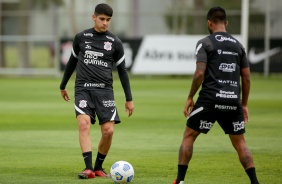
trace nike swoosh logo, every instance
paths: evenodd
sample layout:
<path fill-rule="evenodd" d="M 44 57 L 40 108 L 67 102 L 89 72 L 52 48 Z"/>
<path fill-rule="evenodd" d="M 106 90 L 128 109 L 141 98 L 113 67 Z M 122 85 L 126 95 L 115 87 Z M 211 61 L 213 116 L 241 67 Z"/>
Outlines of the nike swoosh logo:
<path fill-rule="evenodd" d="M 256 64 L 264 60 L 265 58 L 270 57 L 280 52 L 281 50 L 281 48 L 279 47 L 275 47 L 277 48 L 274 48 L 270 50 L 256 54 L 254 50 L 256 49 L 252 48 L 251 48 L 249 52 L 249 62 L 252 64 Z"/>
<path fill-rule="evenodd" d="M 85 41 L 86 44 L 91 43 L 93 42 L 89 42 Z"/>

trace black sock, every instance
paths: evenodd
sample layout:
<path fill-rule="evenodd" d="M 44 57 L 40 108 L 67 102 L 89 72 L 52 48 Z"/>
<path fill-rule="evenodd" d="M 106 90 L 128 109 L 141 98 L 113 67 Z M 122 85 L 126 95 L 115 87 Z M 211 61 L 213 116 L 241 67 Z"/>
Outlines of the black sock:
<path fill-rule="evenodd" d="M 178 165 L 178 172 L 176 182 L 177 184 L 181 181 L 184 181 L 188 167 L 187 165 Z"/>
<path fill-rule="evenodd" d="M 97 155 L 95 163 L 94 170 L 102 169 L 102 165 L 106 157 L 106 155 L 104 155 L 98 152 Z"/>
<path fill-rule="evenodd" d="M 254 167 L 252 167 L 248 169 L 247 168 L 246 172 L 251 181 L 251 184 L 259 184 L 258 180 L 257 179 L 256 172 Z"/>
<path fill-rule="evenodd" d="M 92 163 L 92 151 L 88 152 L 86 152 L 82 153 L 86 167 L 86 169 L 90 169 L 93 170 Z"/>

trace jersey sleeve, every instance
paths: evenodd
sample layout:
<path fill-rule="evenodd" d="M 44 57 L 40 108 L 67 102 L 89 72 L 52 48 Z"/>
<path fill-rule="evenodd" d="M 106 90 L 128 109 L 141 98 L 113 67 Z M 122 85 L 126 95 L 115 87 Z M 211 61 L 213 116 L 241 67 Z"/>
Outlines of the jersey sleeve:
<path fill-rule="evenodd" d="M 197 42 L 196 47 L 195 53 L 196 55 L 196 61 L 207 62 L 207 55 L 208 51 L 212 49 L 212 44 L 209 38 L 207 37 L 206 37 L 202 39 Z"/>
<path fill-rule="evenodd" d="M 240 68 L 243 69 L 241 68 L 245 68 L 249 67 L 249 62 L 248 61 L 246 52 L 243 46 L 241 44 L 242 55 L 241 59 L 241 63 Z"/>
<path fill-rule="evenodd" d="M 117 39 L 116 44 L 115 52 L 114 55 L 114 59 L 116 66 L 120 65 L 121 63 L 125 62 L 125 58 L 124 51 L 122 43 L 119 39 Z"/>
<path fill-rule="evenodd" d="M 127 101 L 132 101 L 132 97 L 130 84 L 128 75 L 125 64 L 125 59 L 124 50 L 122 44 L 123 43 L 119 40 L 117 41 L 116 50 L 114 54 L 114 60 L 116 64 L 118 72 L 119 77 L 125 94 L 126 100 Z"/>
<path fill-rule="evenodd" d="M 78 58 L 78 53 L 79 55 L 80 50 L 79 46 L 80 40 L 79 34 L 77 34 L 74 39 L 73 43 L 72 54 L 75 58 Z"/>
<path fill-rule="evenodd" d="M 71 54 L 68 62 L 66 66 L 64 74 L 61 82 L 60 87 L 61 90 L 65 89 L 66 85 L 75 69 L 77 64 L 78 59 L 79 47 L 79 40 L 78 35 L 76 35 L 73 42 L 73 46 Z"/>

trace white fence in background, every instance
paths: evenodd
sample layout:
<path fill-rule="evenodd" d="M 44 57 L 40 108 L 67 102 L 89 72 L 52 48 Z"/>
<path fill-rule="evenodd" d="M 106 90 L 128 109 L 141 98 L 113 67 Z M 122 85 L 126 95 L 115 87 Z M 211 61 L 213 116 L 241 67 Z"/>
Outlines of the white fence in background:
<path fill-rule="evenodd" d="M 46 68 L 39 68 L 31 67 L 27 68 L 21 67 L 15 67 L 11 68 L 7 67 L 3 68 L 0 67 L 0 75 L 50 75 L 59 77 L 60 75 L 60 61 L 59 63 L 60 44 L 58 38 L 54 36 L 19 36 L 15 35 L 11 36 L 2 36 L 4 35 L 0 36 L 0 42 L 2 42 L 8 44 L 16 43 L 21 42 L 29 42 L 35 44 L 33 43 L 39 42 L 44 43 L 44 42 L 48 43 L 52 42 L 53 43 L 54 57 L 52 57 L 52 65 L 50 65 L 54 67 Z M 1 48 L 1 43 L 0 46 Z M 36 61 L 39 62 L 41 61 Z M 20 65 L 22 64 L 17 64 Z"/>

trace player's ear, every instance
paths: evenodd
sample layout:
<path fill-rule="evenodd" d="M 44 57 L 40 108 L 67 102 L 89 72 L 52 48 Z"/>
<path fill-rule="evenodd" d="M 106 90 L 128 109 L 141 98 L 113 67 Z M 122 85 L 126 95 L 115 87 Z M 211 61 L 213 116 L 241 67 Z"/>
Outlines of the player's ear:
<path fill-rule="evenodd" d="M 212 21 L 208 20 L 207 19 L 207 24 L 210 29 L 212 26 Z"/>
<path fill-rule="evenodd" d="M 228 21 L 225 21 L 225 25 L 227 28 L 228 24 Z"/>
<path fill-rule="evenodd" d="M 92 16 L 92 20 L 95 21 L 96 21 L 96 15 L 94 13 Z"/>

